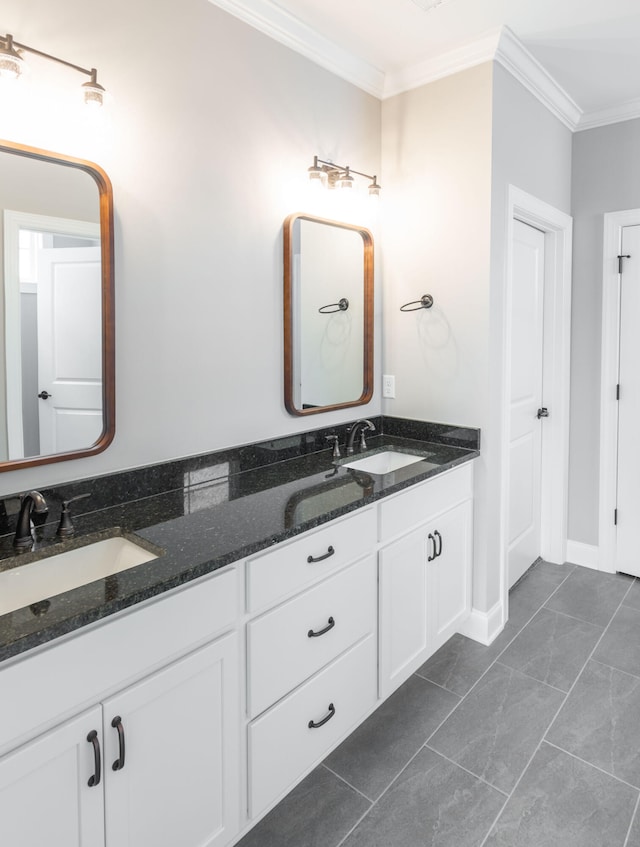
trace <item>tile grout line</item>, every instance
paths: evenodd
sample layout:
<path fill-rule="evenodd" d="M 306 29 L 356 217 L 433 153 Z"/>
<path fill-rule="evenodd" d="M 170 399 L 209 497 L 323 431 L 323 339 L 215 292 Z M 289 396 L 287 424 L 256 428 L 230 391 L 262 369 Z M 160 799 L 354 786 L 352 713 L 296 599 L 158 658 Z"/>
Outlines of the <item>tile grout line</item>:
<path fill-rule="evenodd" d="M 522 633 L 525 628 L 533 619 L 543 607 L 546 602 L 556 593 L 574 571 L 576 567 L 568 574 L 565 577 L 551 593 L 535 610 L 531 616 L 515 634 L 513 638 L 510 640 L 476 681 L 451 711 L 436 728 L 427 739 L 425 744 L 428 744 L 431 739 L 455 710 L 460 706 L 487 674 L 517 637 Z"/>
<path fill-rule="evenodd" d="M 623 847 L 628 847 L 629 843 L 629 838 L 631 834 L 631 831 L 638 812 L 638 807 L 640 803 L 640 794 L 639 794 L 630 822 L 626 837 L 624 843 Z"/>
<path fill-rule="evenodd" d="M 582 763 L 587 765 L 615 780 L 631 788 L 640 795 L 640 786 L 634 785 L 618 776 L 607 771 L 603 768 L 590 762 L 552 742 L 548 740 L 543 739 L 546 744 L 558 750 Z"/>
<path fill-rule="evenodd" d="M 634 679 L 640 680 L 640 674 L 635 674 L 629 671 L 620 668 L 603 661 L 593 658 L 592 661 L 597 664 L 615 671 L 630 677 Z"/>
<path fill-rule="evenodd" d="M 360 790 L 353 785 L 347 780 L 323 762 L 320 766 L 325 768 L 329 772 L 366 800 L 371 806 L 375 801 L 366 795 Z"/>
<path fill-rule="evenodd" d="M 611 615 L 610 619 L 576 677 L 565 697 L 547 727 L 534 751 L 515 784 L 503 806 L 497 815 L 479 847 L 485 847 L 488 838 L 495 827 L 509 801 L 512 797 L 517 789 L 535 756 L 545 741 L 547 733 L 557 718 L 560 712 L 566 703 L 577 682 L 589 661 L 608 629 L 613 619 L 623 604 L 625 599 L 635 582 L 635 578 L 630 584 L 627 590 L 624 594 L 619 604 Z M 567 754 L 568 752 L 561 748 L 556 748 Z"/>
<path fill-rule="evenodd" d="M 445 686 L 419 674 L 417 670 L 411 675 L 416 676 L 425 681 L 458 698 L 458 701 L 462 700 L 465 695 L 461 695 Z"/>
<path fill-rule="evenodd" d="M 515 668 L 497 659 L 494 663 L 506 669 L 520 674 L 530 680 L 534 681 L 560 693 L 565 697 L 568 692 L 545 681 L 531 675 L 519 668 Z"/>
<path fill-rule="evenodd" d="M 489 781 L 470 770 L 458 762 L 451 759 L 441 752 L 432 747 L 427 744 L 426 743 L 422 749 L 426 749 L 434 753 L 456 767 L 467 773 L 477 780 L 483 783 L 492 789 L 503 795 L 506 799 L 509 796 L 507 792 L 491 783 Z"/>

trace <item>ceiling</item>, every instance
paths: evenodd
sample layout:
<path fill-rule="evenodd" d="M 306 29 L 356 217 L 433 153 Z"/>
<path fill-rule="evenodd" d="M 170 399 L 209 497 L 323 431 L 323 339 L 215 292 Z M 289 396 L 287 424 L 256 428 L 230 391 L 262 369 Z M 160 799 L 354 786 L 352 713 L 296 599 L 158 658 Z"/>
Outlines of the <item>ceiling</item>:
<path fill-rule="evenodd" d="M 216 4 L 378 96 L 385 97 L 493 57 L 500 60 L 506 31 L 509 44 L 507 66 L 514 61 L 526 76 L 535 77 L 545 90 L 554 87 L 569 105 L 571 116 L 567 121 L 575 129 L 640 116 L 640 0 L 210 0 Z M 428 10 L 421 8 L 434 2 L 438 5 Z"/>

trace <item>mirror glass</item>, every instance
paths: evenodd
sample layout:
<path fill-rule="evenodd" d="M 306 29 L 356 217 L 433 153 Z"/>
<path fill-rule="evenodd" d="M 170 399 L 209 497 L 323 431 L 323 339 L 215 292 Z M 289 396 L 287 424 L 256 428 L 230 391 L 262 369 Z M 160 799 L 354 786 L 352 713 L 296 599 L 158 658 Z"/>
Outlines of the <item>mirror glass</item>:
<path fill-rule="evenodd" d="M 0 210 L 2 214 L 0 324 L 0 471 L 89 455 L 103 450 L 113 438 L 113 338 L 112 205 L 109 179 L 96 165 L 0 141 Z"/>
<path fill-rule="evenodd" d="M 373 382 L 373 241 L 370 231 L 360 227 L 297 213 L 284 220 L 285 393 L 285 406 L 292 415 L 305 415 L 367 403 L 371 399 Z"/>

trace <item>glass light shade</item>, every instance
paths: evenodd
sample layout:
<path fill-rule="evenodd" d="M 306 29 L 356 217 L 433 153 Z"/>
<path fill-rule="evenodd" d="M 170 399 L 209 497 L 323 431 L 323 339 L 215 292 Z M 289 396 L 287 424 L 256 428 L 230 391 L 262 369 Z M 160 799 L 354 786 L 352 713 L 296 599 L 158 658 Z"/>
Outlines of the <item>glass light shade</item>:
<path fill-rule="evenodd" d="M 369 185 L 368 190 L 370 196 L 379 197 L 380 193 L 381 187 L 377 182 L 377 181 L 374 177 L 374 181 Z"/>
<path fill-rule="evenodd" d="M 347 170 L 344 174 L 339 177 L 337 182 L 340 188 L 346 189 L 350 189 L 353 187 L 354 179 Z"/>
<path fill-rule="evenodd" d="M 320 168 L 316 166 L 311 166 L 308 170 L 309 179 L 314 187 L 317 187 L 322 185 L 325 179 L 326 175 L 324 171 Z"/>
<path fill-rule="evenodd" d="M 23 66 L 23 60 L 17 52 L 10 47 L 0 48 L 0 77 L 4 79 L 16 79 L 20 76 Z"/>
<path fill-rule="evenodd" d="M 99 84 L 92 81 L 93 82 L 84 83 L 82 86 L 84 101 L 85 105 L 91 108 L 99 108 L 103 105 L 105 89 Z"/>

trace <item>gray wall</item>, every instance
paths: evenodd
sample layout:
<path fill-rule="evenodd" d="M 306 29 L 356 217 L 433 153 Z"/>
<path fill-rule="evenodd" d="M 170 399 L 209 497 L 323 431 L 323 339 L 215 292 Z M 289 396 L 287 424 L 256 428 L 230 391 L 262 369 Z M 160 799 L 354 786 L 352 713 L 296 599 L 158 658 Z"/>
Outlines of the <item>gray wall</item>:
<path fill-rule="evenodd" d="M 25 127 L 15 115 L 24 142 L 93 159 L 106 170 L 113 182 L 116 220 L 117 426 L 113 446 L 97 457 L 1 475 L 0 494 L 202 452 L 304 430 L 317 421 L 287 416 L 283 403 L 282 222 L 290 212 L 305 212 L 362 224 L 377 232 L 375 219 L 366 220 L 367 211 L 349 207 L 340 197 L 312 199 L 305 174 L 315 154 L 373 173 L 380 173 L 380 102 L 203 0 L 95 0 L 89 5 L 82 0 L 4 0 L 3 24 L 17 39 L 82 65 L 95 66 L 111 100 L 94 134 L 71 125 L 65 140 L 58 122 L 44 121 Z M 353 418 L 353 409 L 320 416 L 318 426 Z M 47 64 L 32 71 L 32 87 L 49 75 Z M 380 412 L 379 392 L 362 412 L 371 416 Z M 71 73 L 61 84 L 74 88 L 83 80 Z M 5 113 L 0 116 L 0 129 L 9 130 Z M 376 308 L 376 339 L 379 352 L 379 313 Z"/>
<path fill-rule="evenodd" d="M 573 139 L 573 168 L 572 213 L 574 217 L 574 248 L 573 257 L 571 430 L 570 445 L 569 538 L 592 546 L 598 544 L 600 372 L 602 304 L 603 246 L 603 214 L 609 212 L 640 208 L 640 120 L 633 120 L 576 133 Z"/>

